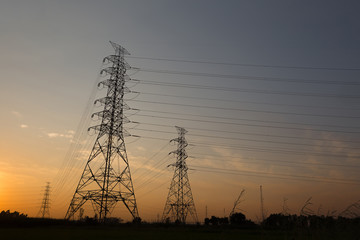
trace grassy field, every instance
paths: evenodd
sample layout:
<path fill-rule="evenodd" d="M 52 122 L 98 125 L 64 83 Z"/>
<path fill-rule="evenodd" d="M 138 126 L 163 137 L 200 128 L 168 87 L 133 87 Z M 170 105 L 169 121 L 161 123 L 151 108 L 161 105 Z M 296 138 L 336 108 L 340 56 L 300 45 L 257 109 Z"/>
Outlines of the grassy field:
<path fill-rule="evenodd" d="M 309 232 L 297 232 L 275 231 L 256 229 L 242 229 L 220 228 L 195 227 L 185 227 L 143 226 L 129 226 L 125 225 L 120 227 L 92 226 L 75 226 L 23 227 L 0 227 L 0 239 L 40 239 L 38 240 L 46 239 L 55 240 L 59 239 L 64 240 L 80 240 L 84 239 L 89 240 L 109 240 L 120 239 L 133 240 L 138 239 L 155 240 L 176 240 L 180 239 L 185 240 L 205 240 L 238 239 L 244 239 L 248 240 L 257 239 L 284 239 L 288 240 L 297 239 L 301 240 L 310 239 L 360 239 L 360 236 L 355 233 L 351 233 L 323 232 L 319 231 L 311 233 Z"/>

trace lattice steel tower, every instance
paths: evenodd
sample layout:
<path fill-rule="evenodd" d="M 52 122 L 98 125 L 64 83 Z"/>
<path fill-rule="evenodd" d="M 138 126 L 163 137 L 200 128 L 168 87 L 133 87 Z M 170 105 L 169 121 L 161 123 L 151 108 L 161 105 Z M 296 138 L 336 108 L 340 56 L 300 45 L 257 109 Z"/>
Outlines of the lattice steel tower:
<path fill-rule="evenodd" d="M 114 209 L 117 202 L 122 201 L 134 219 L 139 217 L 131 175 L 125 145 L 124 136 L 130 136 L 124 129 L 124 124 L 129 122 L 123 112 L 130 109 L 124 102 L 124 94 L 129 92 L 129 89 L 125 86 L 125 82 L 131 79 L 126 74 L 126 70 L 130 68 L 124 59 L 124 55 L 129 55 L 128 51 L 116 43 L 110 42 L 112 46 L 115 50 L 115 54 L 104 58 L 103 62 L 112 65 L 99 72 L 108 78 L 97 85 L 108 88 L 106 97 L 96 100 L 93 104 L 100 104 L 104 106 L 103 110 L 92 114 L 92 118 L 95 117 L 101 119 L 101 124 L 89 128 L 89 130 L 94 130 L 98 134 L 77 187 L 66 214 L 66 219 L 75 218 L 74 214 L 88 201 L 90 201 L 97 217 L 100 221 L 104 221 L 111 213 Z"/>
<path fill-rule="evenodd" d="M 176 163 L 171 165 L 175 167 L 175 171 L 171 182 L 169 191 L 166 203 L 164 209 L 162 219 L 164 221 L 171 220 L 169 221 L 180 223 L 185 223 L 188 215 L 190 214 L 195 222 L 198 222 L 196 211 L 191 189 L 187 172 L 188 168 L 186 164 L 186 159 L 188 156 L 185 149 L 188 144 L 185 138 L 185 133 L 187 132 L 184 128 L 176 127 L 178 134 L 178 138 L 172 139 L 170 142 L 174 141 L 178 143 L 178 149 L 169 153 L 170 154 L 175 154 L 177 158 Z"/>
<path fill-rule="evenodd" d="M 42 204 L 40 208 L 39 215 L 43 218 L 50 218 L 50 184 L 48 181 L 47 184 L 45 188 L 44 195 L 42 200 Z"/>

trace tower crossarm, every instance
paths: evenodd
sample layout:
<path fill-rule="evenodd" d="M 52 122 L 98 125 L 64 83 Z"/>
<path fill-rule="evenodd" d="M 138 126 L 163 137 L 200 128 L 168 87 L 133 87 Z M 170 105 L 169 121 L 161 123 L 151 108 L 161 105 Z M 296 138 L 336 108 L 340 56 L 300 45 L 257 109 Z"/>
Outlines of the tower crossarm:
<path fill-rule="evenodd" d="M 111 41 L 110 42 L 110 43 L 114 49 L 117 56 L 118 55 L 130 55 L 130 54 L 125 48 L 118 44 Z"/>
<path fill-rule="evenodd" d="M 106 105 L 110 104 L 111 100 L 111 97 L 106 96 L 106 97 L 101 98 L 97 99 L 94 101 L 94 105 L 97 105 L 95 104 L 100 103 L 102 105 Z"/>
<path fill-rule="evenodd" d="M 100 124 L 98 125 L 92 126 L 88 128 L 88 132 L 89 131 L 93 130 L 98 133 L 102 132 L 106 133 L 104 132 L 108 132 L 108 125 L 106 124 Z"/>
<path fill-rule="evenodd" d="M 125 69 L 127 70 L 131 69 L 131 66 L 125 61 L 124 61 L 123 57 L 122 57 L 118 55 L 110 55 L 108 56 L 103 59 L 103 63 L 113 63 L 117 65 L 119 65 Z"/>
<path fill-rule="evenodd" d="M 104 80 L 98 83 L 98 87 L 100 88 L 101 87 L 112 87 L 115 82 L 115 80 L 111 79 L 108 79 Z M 124 86 L 123 87 L 122 92 L 125 93 L 130 93 L 132 92 L 128 87 Z M 125 79 L 129 79 L 127 81 L 130 81 L 131 79 L 125 75 L 124 77 L 124 83 L 126 80 Z"/>
<path fill-rule="evenodd" d="M 91 115 L 91 118 L 94 118 L 96 116 L 102 119 L 106 118 L 104 119 L 106 119 L 110 118 L 112 113 L 111 114 L 110 110 L 105 110 L 97 112 L 96 112 Z"/>

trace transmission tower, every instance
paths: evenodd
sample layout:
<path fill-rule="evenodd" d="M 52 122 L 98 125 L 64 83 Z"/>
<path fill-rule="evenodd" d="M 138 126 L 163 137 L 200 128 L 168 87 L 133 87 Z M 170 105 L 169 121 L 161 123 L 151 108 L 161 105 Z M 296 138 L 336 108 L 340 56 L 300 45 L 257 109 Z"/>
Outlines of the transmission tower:
<path fill-rule="evenodd" d="M 134 219 L 139 217 L 126 149 L 124 138 L 126 136 L 130 136 L 124 129 L 124 124 L 130 122 L 125 116 L 123 111 L 131 109 L 124 102 L 124 94 L 130 91 L 125 85 L 125 82 L 131 79 L 126 75 L 126 70 L 130 68 L 124 59 L 124 55 L 129 55 L 128 51 L 124 48 L 116 43 L 110 42 L 116 54 L 105 57 L 103 62 L 111 66 L 101 70 L 100 75 L 108 77 L 97 85 L 107 88 L 107 93 L 105 97 L 96 100 L 93 104 L 100 104 L 104 106 L 103 110 L 92 114 L 92 118 L 96 117 L 101 120 L 101 124 L 88 128 L 98 134 L 77 187 L 70 204 L 65 217 L 66 219 L 75 218 L 74 214 L 89 200 L 97 217 L 100 221 L 105 221 L 114 209 L 117 202 L 122 202 L 128 210 Z"/>
<path fill-rule="evenodd" d="M 43 218 L 50 218 L 50 184 L 48 181 L 47 184 L 45 188 L 44 195 L 42 201 L 41 207 L 40 208 L 39 215 Z"/>
<path fill-rule="evenodd" d="M 170 221 L 178 223 L 185 223 L 188 215 L 190 214 L 195 222 L 198 222 L 198 220 L 194 202 L 191 189 L 187 172 L 188 168 L 186 164 L 186 159 L 188 156 L 185 149 L 188 144 L 185 138 L 185 133 L 187 132 L 184 128 L 175 126 L 178 132 L 178 138 L 173 139 L 169 142 L 177 142 L 178 146 L 177 150 L 171 152 L 168 154 L 175 154 L 177 159 L 175 164 L 171 164 L 170 166 L 174 166 L 175 168 L 174 174 L 171 182 L 169 191 L 166 203 L 164 209 L 162 219 L 164 221 Z"/>
<path fill-rule="evenodd" d="M 283 208 L 282 213 L 283 215 L 288 216 L 289 214 L 289 210 L 290 210 L 287 205 L 287 201 L 288 199 L 284 197 L 283 202 L 282 210 Z"/>
<path fill-rule="evenodd" d="M 261 218 L 261 222 L 263 222 L 265 218 L 264 207 L 264 202 L 262 189 L 262 185 L 260 185 L 260 210 Z"/>

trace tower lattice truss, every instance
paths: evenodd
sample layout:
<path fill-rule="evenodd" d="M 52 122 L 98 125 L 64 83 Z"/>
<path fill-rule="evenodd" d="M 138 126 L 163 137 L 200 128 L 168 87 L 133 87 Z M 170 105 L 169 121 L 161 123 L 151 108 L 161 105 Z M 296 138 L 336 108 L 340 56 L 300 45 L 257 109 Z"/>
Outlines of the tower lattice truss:
<path fill-rule="evenodd" d="M 45 218 L 50 218 L 50 183 L 48 182 L 45 188 L 44 195 L 42 201 L 42 202 L 39 213 L 40 217 Z"/>
<path fill-rule="evenodd" d="M 95 214 L 101 222 L 108 218 L 118 202 L 122 202 L 128 210 L 134 219 L 139 217 L 138 212 L 128 159 L 126 151 L 124 137 L 129 135 L 124 129 L 124 124 L 130 121 L 125 117 L 124 111 L 130 109 L 124 102 L 123 96 L 130 90 L 125 86 L 125 82 L 130 79 L 126 74 L 126 70 L 130 68 L 124 59 L 124 55 L 129 55 L 128 51 L 116 43 L 110 42 L 115 50 L 115 54 L 105 57 L 103 61 L 110 65 L 99 73 L 107 78 L 97 85 L 107 88 L 107 96 L 96 100 L 94 104 L 100 104 L 104 106 L 103 110 L 92 114 L 92 118 L 97 118 L 101 120 L 101 124 L 88 128 L 97 132 L 97 137 L 94 144 L 81 177 L 66 214 L 66 219 L 74 219 L 77 212 L 81 213 L 85 203 L 90 201 Z"/>
<path fill-rule="evenodd" d="M 185 138 L 185 133 L 187 132 L 184 128 L 176 127 L 178 134 L 178 138 L 172 139 L 171 142 L 174 141 L 178 143 L 178 149 L 169 153 L 171 154 L 175 154 L 177 159 L 175 164 L 172 164 L 175 168 L 174 174 L 171 182 L 169 191 L 166 203 L 164 209 L 162 219 L 164 221 L 168 221 L 180 223 L 185 223 L 188 216 L 190 215 L 193 221 L 198 222 L 196 211 L 191 189 L 187 171 L 186 159 L 188 156 L 185 149 L 188 144 Z"/>

